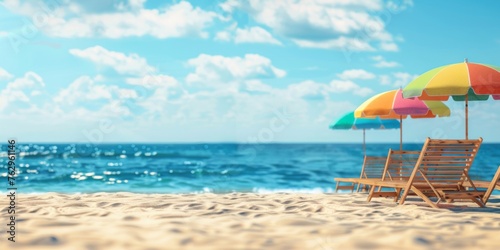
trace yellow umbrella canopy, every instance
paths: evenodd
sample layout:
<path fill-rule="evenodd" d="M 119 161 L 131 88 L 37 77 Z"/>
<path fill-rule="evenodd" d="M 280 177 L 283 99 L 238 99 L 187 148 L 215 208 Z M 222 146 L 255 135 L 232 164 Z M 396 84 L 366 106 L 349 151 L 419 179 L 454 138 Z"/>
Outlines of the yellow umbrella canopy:
<path fill-rule="evenodd" d="M 437 116 L 441 117 L 450 116 L 450 109 L 443 103 L 439 101 L 423 101 L 417 98 L 403 98 L 402 89 L 397 90 L 393 90 L 381 93 L 372 97 L 359 106 L 354 113 L 355 117 L 378 117 L 382 119 L 400 119 L 400 149 L 402 149 L 402 120 L 409 116 L 413 118 L 433 118 Z"/>
<path fill-rule="evenodd" d="M 465 62 L 447 65 L 432 69 L 419 76 L 407 85 L 403 90 L 403 95 L 405 98 L 412 97 L 417 97 L 422 100 L 437 100 L 446 101 L 451 95 L 454 100 L 459 101 L 465 100 L 465 138 L 468 139 L 468 101 L 480 101 L 487 100 L 491 94 L 495 100 L 500 100 L 500 67 L 491 65 L 475 63 L 471 63 L 465 60 Z"/>

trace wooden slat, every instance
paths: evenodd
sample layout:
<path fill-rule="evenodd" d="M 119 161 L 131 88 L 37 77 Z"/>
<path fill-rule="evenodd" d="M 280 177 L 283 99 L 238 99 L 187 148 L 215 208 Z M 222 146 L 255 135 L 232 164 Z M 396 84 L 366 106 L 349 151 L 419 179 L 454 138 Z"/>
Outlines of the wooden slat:
<path fill-rule="evenodd" d="M 337 183 L 336 187 L 336 191 L 338 190 L 342 190 L 346 189 L 353 190 L 355 185 L 359 183 L 359 180 L 366 178 L 377 178 L 379 181 L 382 177 L 383 171 L 385 166 L 386 158 L 387 157 L 365 156 L 361 173 L 359 178 L 333 178 Z M 345 182 L 351 183 L 353 185 L 339 185 Z M 358 189 L 359 192 L 359 186 Z"/>
<path fill-rule="evenodd" d="M 439 169 L 441 170 L 432 171 L 433 174 L 456 174 L 460 175 L 464 173 L 463 169 L 462 171 L 453 170 L 447 171 L 449 170 L 443 170 Z"/>
<path fill-rule="evenodd" d="M 383 191 L 385 192 L 373 192 L 372 197 L 396 197 L 400 194 L 399 193 L 392 191 L 394 192 L 387 191 Z"/>
<path fill-rule="evenodd" d="M 481 181 L 473 180 L 473 184 L 477 187 L 475 188 L 488 188 L 490 186 L 491 182 L 492 181 Z M 500 182 L 499 182 L 495 184 L 495 189 L 496 189 L 500 190 Z M 472 185 L 468 182 L 463 184 L 464 187 L 472 187 Z"/>
<path fill-rule="evenodd" d="M 437 160 L 446 159 L 454 159 L 458 157 L 456 156 L 448 156 L 444 155 L 446 156 L 436 155 L 428 155 L 427 154 L 426 159 L 432 159 L 430 160 L 439 159 Z"/>

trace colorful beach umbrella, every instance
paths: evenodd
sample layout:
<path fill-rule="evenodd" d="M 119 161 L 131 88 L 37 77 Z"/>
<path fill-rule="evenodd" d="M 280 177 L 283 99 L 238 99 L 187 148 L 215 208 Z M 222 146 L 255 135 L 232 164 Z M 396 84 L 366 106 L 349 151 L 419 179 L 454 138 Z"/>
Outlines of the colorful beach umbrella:
<path fill-rule="evenodd" d="M 356 118 L 354 115 L 354 111 L 346 114 L 339 119 L 335 122 L 331 123 L 329 127 L 330 129 L 339 130 L 350 130 L 348 129 L 357 130 L 363 130 L 363 152 L 366 157 L 365 133 L 365 129 L 395 129 L 400 128 L 400 124 L 397 120 L 391 119 L 386 119 L 382 120 L 378 117 L 368 118 Z"/>
<path fill-rule="evenodd" d="M 428 71 L 418 77 L 408 84 L 403 90 L 403 95 L 405 98 L 412 97 L 417 97 L 422 100 L 436 100 L 445 101 L 451 96 L 456 101 L 465 101 L 465 138 L 468 139 L 468 101 L 483 101 L 488 99 L 491 94 L 495 100 L 500 100 L 500 67 L 491 65 L 475 63 L 471 63 L 466 60 L 464 62 L 442 66 Z"/>
<path fill-rule="evenodd" d="M 367 100 L 356 109 L 354 113 L 355 117 L 378 117 L 382 119 L 400 119 L 400 148 L 402 151 L 402 142 L 403 134 L 402 136 L 403 125 L 402 120 L 409 116 L 413 118 L 433 118 L 437 116 L 442 117 L 450 115 L 450 109 L 443 103 L 439 101 L 423 101 L 417 98 L 403 98 L 402 89 L 384 92 L 376 95 Z"/>

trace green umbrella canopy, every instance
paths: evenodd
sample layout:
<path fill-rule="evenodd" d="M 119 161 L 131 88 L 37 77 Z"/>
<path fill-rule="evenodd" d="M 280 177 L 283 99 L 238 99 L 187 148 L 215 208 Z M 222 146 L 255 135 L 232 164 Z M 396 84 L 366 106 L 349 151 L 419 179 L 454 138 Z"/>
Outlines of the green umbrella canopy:
<path fill-rule="evenodd" d="M 381 119 L 377 117 L 373 118 L 356 118 L 353 112 L 348 113 L 343 116 L 335 122 L 331 123 L 329 127 L 330 129 L 341 130 L 347 130 L 351 129 L 356 130 L 363 130 L 363 153 L 366 157 L 365 136 L 365 129 L 395 129 L 400 128 L 400 121 L 393 119 Z"/>
<path fill-rule="evenodd" d="M 399 129 L 400 125 L 399 121 L 394 119 L 381 119 L 377 117 L 375 118 L 356 118 L 353 112 L 348 113 L 343 116 L 335 122 L 331 123 L 329 127 L 331 129 L 337 129 L 346 130 L 351 129 L 355 130 L 364 129 Z"/>

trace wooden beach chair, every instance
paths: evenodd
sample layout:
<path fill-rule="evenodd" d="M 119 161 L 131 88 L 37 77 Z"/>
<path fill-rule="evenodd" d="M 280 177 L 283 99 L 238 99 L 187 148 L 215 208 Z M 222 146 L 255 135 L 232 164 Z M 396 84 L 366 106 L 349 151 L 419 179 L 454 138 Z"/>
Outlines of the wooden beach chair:
<path fill-rule="evenodd" d="M 486 181 L 483 181 L 473 180 L 473 184 L 474 184 L 476 188 L 480 188 L 485 189 L 484 194 L 482 198 L 483 203 L 486 205 L 492 192 L 496 189 L 500 190 L 500 166 L 499 166 L 493 178 L 490 182 Z M 471 186 L 468 181 L 464 186 L 468 188 L 472 187 Z"/>
<path fill-rule="evenodd" d="M 364 159 L 362 169 L 359 178 L 334 178 L 334 181 L 336 181 L 336 186 L 335 191 L 342 190 L 351 190 L 352 193 L 356 185 L 358 185 L 356 192 L 359 192 L 361 185 L 359 185 L 359 180 L 363 179 L 372 178 L 379 180 L 381 180 L 384 170 L 386 161 L 386 157 L 365 156 Z M 348 185 L 341 185 L 341 183 L 351 183 Z"/>
<path fill-rule="evenodd" d="M 394 188 L 397 190 L 404 190 L 398 203 L 403 205 L 407 197 L 412 192 L 417 195 L 433 208 L 438 208 L 438 204 L 443 200 L 469 199 L 484 208 L 484 203 L 481 197 L 485 197 L 485 192 L 478 191 L 469 176 L 468 172 L 477 154 L 477 152 L 482 142 L 482 138 L 475 140 L 449 140 L 433 139 L 427 138 L 421 151 L 417 161 L 408 180 L 390 180 L 376 181 L 373 185 L 384 187 Z M 467 181 L 473 190 L 466 190 L 464 183 Z M 438 201 L 434 202 L 429 197 L 436 197 Z M 374 192 L 374 187 L 371 188 L 370 194 Z"/>
<path fill-rule="evenodd" d="M 333 180 L 337 181 L 336 190 L 341 189 L 348 189 L 353 191 L 355 185 L 358 184 L 357 193 L 363 186 L 366 190 L 367 186 L 372 186 L 377 181 L 388 179 L 392 180 L 396 180 L 408 179 L 419 155 L 420 151 L 402 151 L 389 149 L 387 157 L 378 157 L 366 156 L 364 162 L 360 178 L 336 178 Z M 372 194 L 377 197 L 397 197 L 397 191 L 389 192 L 382 192 L 379 188 L 378 192 Z M 348 182 L 352 185 L 340 185 L 341 182 Z"/>
<path fill-rule="evenodd" d="M 384 172 L 381 180 L 400 181 L 407 181 L 410 177 L 413 169 L 417 161 L 421 151 L 394 150 L 390 149 L 387 157 Z M 380 186 L 375 185 L 380 180 L 372 179 L 367 179 L 362 181 L 361 179 L 360 184 L 372 185 L 372 189 L 367 199 L 369 201 L 374 197 L 393 197 L 396 202 L 402 189 L 398 188 L 395 188 L 394 191 L 383 191 Z"/>

